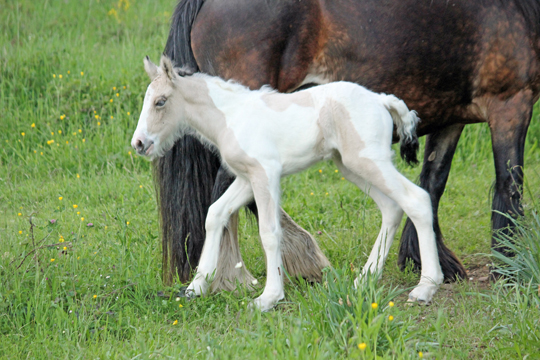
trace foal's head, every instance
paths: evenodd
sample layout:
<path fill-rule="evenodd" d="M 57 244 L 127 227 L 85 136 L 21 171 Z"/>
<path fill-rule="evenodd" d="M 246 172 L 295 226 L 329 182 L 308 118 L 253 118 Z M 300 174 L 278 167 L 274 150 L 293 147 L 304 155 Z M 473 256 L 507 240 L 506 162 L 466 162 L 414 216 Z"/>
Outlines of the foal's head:
<path fill-rule="evenodd" d="M 169 58 L 162 56 L 159 68 L 146 56 L 144 60 L 145 69 L 151 81 L 146 92 L 138 124 L 132 139 L 131 144 L 138 154 L 152 158 L 161 156 L 173 146 L 175 141 L 181 136 L 182 131 L 185 127 L 185 101 L 180 91 L 175 91 L 180 85 L 181 77 L 185 75 L 191 75 L 193 71 L 175 68 Z"/>

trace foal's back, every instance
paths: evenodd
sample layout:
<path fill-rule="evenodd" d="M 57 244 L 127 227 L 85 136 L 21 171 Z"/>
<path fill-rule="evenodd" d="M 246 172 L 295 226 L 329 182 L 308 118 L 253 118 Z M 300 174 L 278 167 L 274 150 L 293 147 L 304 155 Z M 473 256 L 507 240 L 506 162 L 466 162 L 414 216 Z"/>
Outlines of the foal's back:
<path fill-rule="evenodd" d="M 279 162 L 282 167 L 282 176 L 300 171 L 321 160 L 331 158 L 336 152 L 349 151 L 354 148 L 370 151 L 366 144 L 388 149 L 386 156 L 390 156 L 391 135 L 393 126 L 392 118 L 381 102 L 384 95 L 374 93 L 356 84 L 345 82 L 336 82 L 289 94 L 278 93 L 273 91 L 260 91 L 258 96 L 247 95 L 241 110 L 236 110 L 227 117 L 227 123 L 239 145 L 245 153 L 261 162 L 268 161 Z M 226 162 L 228 154 L 222 154 Z"/>

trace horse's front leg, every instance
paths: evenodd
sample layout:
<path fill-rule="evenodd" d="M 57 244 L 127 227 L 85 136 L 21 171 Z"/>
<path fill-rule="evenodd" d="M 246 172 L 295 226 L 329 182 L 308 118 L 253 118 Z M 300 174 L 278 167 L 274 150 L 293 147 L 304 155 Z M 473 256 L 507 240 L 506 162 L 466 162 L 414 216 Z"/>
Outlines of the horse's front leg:
<path fill-rule="evenodd" d="M 436 236 L 437 248 L 442 270 L 446 279 L 452 281 L 458 278 L 466 278 L 466 272 L 460 261 L 449 248 L 447 248 L 443 242 L 443 236 L 441 232 L 438 220 L 438 208 L 440 199 L 444 192 L 456 147 L 463 129 L 464 125 L 460 124 L 456 124 L 440 130 L 427 136 L 424 155 L 423 166 L 420 178 L 420 186 L 428 192 L 430 196 L 433 210 L 433 225 Z M 416 269 L 420 269 L 421 265 L 417 231 L 409 217 L 407 219 L 406 224 L 402 233 L 398 262 L 401 269 L 405 268 L 408 259 L 412 260 Z"/>
<path fill-rule="evenodd" d="M 236 178 L 229 188 L 225 192 L 215 203 L 210 206 L 205 223 L 206 229 L 206 237 L 196 274 L 193 281 L 188 287 L 186 291 L 186 296 L 193 296 L 204 295 L 207 291 L 218 266 L 221 238 L 223 230 L 231 215 L 252 200 L 253 194 L 250 183 L 246 179 L 240 178 Z"/>
<path fill-rule="evenodd" d="M 267 278 L 266 285 L 262 294 L 253 302 L 252 306 L 264 311 L 271 310 L 284 296 L 283 275 L 283 266 L 281 252 L 281 244 L 282 232 L 280 224 L 280 209 L 279 205 L 280 197 L 280 183 L 281 167 L 278 163 L 273 166 L 262 167 L 252 172 L 251 182 L 258 211 L 259 219 L 259 230 L 262 244 L 265 252 L 267 269 Z"/>
<path fill-rule="evenodd" d="M 506 254 L 508 250 L 498 244 L 497 232 L 501 231 L 508 235 L 512 232 L 513 223 L 508 216 L 515 217 L 523 215 L 523 209 L 521 205 L 523 180 L 524 146 L 528 127 L 531 119 L 534 102 L 532 91 L 528 90 L 523 90 L 506 100 L 494 99 L 488 115 L 488 123 L 490 127 L 496 175 L 496 181 L 493 202 L 492 225 L 493 229 L 492 248 Z"/>

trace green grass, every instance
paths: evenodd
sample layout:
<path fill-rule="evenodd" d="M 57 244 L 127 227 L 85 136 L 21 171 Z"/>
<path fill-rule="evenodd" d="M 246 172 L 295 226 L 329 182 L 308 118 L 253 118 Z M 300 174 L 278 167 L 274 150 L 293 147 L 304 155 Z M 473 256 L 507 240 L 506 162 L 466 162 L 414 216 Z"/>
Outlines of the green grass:
<path fill-rule="evenodd" d="M 287 284 L 286 301 L 273 312 L 261 314 L 247 310 L 247 303 L 257 295 L 244 292 L 219 294 L 190 301 L 157 295 L 160 290 L 173 295 L 180 285 L 167 289 L 161 281 L 161 262 L 157 215 L 149 163 L 131 154 L 129 144 L 148 82 L 141 62 L 146 53 L 156 60 L 166 44 L 169 18 L 176 1 L 135 0 L 127 1 L 0 1 L 0 277 L 0 358 L 198 358 L 375 358 L 415 359 L 421 351 L 425 358 L 535 358 L 538 347 L 538 291 L 534 286 L 488 285 L 475 281 L 443 286 L 430 307 L 406 306 L 406 292 L 418 281 L 416 273 L 398 271 L 396 263 L 397 245 L 393 246 L 382 280 L 353 292 L 352 280 L 365 261 L 379 229 L 380 215 L 373 202 L 338 174 L 329 162 L 283 180 L 283 206 L 295 220 L 315 236 L 336 270 L 327 270 L 323 284 L 313 286 L 300 283 Z M 461 139 L 440 211 L 441 225 L 448 243 L 469 268 L 485 275 L 490 243 L 490 190 L 494 176 L 489 130 L 485 124 L 469 126 Z M 540 195 L 540 122 L 535 111 L 526 144 L 526 212 L 530 214 Z M 262 284 L 265 273 L 263 255 L 253 223 L 242 213 L 240 239 L 246 264 Z M 415 181 L 421 168 L 409 168 L 397 160 L 399 169 Z"/>

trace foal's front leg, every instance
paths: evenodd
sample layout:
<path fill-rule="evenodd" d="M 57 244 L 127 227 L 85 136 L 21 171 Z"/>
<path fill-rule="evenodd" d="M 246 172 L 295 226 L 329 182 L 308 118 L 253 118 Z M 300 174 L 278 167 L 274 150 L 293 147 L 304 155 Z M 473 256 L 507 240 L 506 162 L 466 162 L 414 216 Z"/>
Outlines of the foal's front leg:
<path fill-rule="evenodd" d="M 258 211 L 259 217 L 259 228 L 261 240 L 266 255 L 267 275 L 266 285 L 263 292 L 251 305 L 263 311 L 271 310 L 284 296 L 283 281 L 283 268 L 281 252 L 281 243 L 282 233 L 279 218 L 280 182 L 281 167 L 278 165 L 274 168 L 258 169 L 251 178 L 251 182 Z"/>
<path fill-rule="evenodd" d="M 250 183 L 245 179 L 237 177 L 224 194 L 213 204 L 209 208 L 206 220 L 206 237 L 196 274 L 193 281 L 188 287 L 186 291 L 186 296 L 193 296 L 204 295 L 207 291 L 211 283 L 210 278 L 214 273 L 217 267 L 221 238 L 224 228 L 232 214 L 253 199 L 253 194 Z"/>

